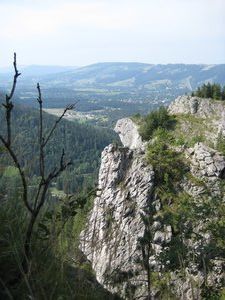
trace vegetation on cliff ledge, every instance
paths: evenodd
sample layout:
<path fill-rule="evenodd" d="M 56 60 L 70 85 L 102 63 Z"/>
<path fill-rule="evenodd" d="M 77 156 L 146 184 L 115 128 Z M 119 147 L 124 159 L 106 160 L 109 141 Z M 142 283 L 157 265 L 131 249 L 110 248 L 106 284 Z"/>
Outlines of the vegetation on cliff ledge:
<path fill-rule="evenodd" d="M 214 83 L 212 84 L 208 82 L 207 84 L 203 84 L 200 88 L 199 86 L 196 91 L 192 93 L 192 96 L 196 96 L 202 98 L 211 98 L 217 100 L 225 100 L 225 86 L 222 86 L 219 84 Z"/>
<path fill-rule="evenodd" d="M 143 118 L 139 118 L 140 133 L 144 140 L 148 141 L 146 156 L 148 163 L 152 165 L 155 173 L 155 178 L 154 199 L 160 201 L 161 205 L 161 209 L 154 213 L 154 221 L 158 221 L 167 226 L 171 226 L 173 234 L 171 240 L 166 246 L 164 251 L 162 251 L 158 258 L 164 266 L 164 270 L 158 273 L 151 269 L 151 284 L 156 287 L 160 287 L 159 297 L 164 297 L 167 292 L 171 292 L 171 281 L 170 274 L 175 271 L 179 273 L 182 281 L 187 275 L 185 270 L 195 265 L 204 275 L 204 281 L 201 285 L 201 297 L 204 299 L 224 299 L 224 291 L 215 287 L 210 286 L 208 279 L 209 274 L 213 269 L 213 262 L 219 260 L 225 260 L 225 244 L 224 240 L 225 230 L 225 206 L 221 196 L 213 195 L 207 187 L 207 181 L 192 174 L 190 170 L 190 163 L 185 155 L 185 149 L 192 147 L 199 142 L 203 142 L 207 145 L 217 149 L 224 154 L 225 142 L 223 136 L 219 135 L 213 142 L 212 136 L 216 136 L 217 132 L 212 120 L 204 119 L 191 115 L 182 115 L 170 116 L 165 108 L 160 108 L 158 111 L 152 112 Z M 185 185 L 191 187 L 203 188 L 201 194 L 195 197 L 184 188 Z M 225 186 L 224 179 L 218 179 L 221 193 L 225 193 Z M 149 219 L 148 223 L 153 226 L 153 209 L 149 210 Z M 149 243 L 153 243 L 153 235 L 152 233 L 144 238 L 149 239 Z M 192 278 L 193 289 L 199 284 Z M 207 240 L 207 236 L 210 236 L 210 240 Z M 194 252 L 193 248 L 194 244 L 196 248 Z M 205 225 L 200 225 L 202 221 Z M 155 229 L 151 228 L 150 232 Z"/>
<path fill-rule="evenodd" d="M 174 117 L 169 115 L 166 108 L 162 106 L 157 110 L 151 112 L 140 121 L 140 126 L 139 131 L 143 139 L 147 141 L 153 136 L 154 132 L 158 129 L 163 129 L 167 130 L 173 128 L 175 124 L 175 119 Z"/>

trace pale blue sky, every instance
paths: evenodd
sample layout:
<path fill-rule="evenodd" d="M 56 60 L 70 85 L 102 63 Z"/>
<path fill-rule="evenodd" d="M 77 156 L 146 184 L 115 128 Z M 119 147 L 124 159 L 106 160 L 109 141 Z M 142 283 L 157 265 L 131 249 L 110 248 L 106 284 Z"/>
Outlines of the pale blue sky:
<path fill-rule="evenodd" d="M 114 61 L 133 61 L 151 63 L 225 63 L 225 0 L 0 0 L 0 66 L 6 66 L 11 63 L 13 51 L 17 52 L 19 63 L 23 65 L 33 64 L 64 65 L 85 65 L 97 62 Z"/>

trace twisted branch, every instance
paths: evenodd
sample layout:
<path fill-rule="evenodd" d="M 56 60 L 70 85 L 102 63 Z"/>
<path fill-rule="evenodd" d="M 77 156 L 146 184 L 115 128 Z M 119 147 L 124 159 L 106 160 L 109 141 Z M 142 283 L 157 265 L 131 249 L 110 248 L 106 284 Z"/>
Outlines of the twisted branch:
<path fill-rule="evenodd" d="M 62 114 L 56 121 L 52 128 L 49 132 L 46 138 L 44 138 L 43 131 L 43 101 L 42 97 L 41 90 L 39 83 L 37 84 L 38 96 L 37 100 L 39 104 L 39 167 L 41 179 L 38 186 L 36 194 L 34 197 L 33 208 L 30 204 L 28 200 L 28 186 L 26 177 L 24 172 L 20 164 L 17 156 L 13 150 L 11 146 L 11 113 L 14 106 L 11 100 L 14 94 L 18 77 L 22 74 L 18 72 L 16 58 L 16 53 L 14 53 L 14 60 L 13 64 L 15 73 L 12 87 L 10 93 L 6 95 L 5 99 L 5 103 L 1 104 L 5 107 L 5 116 L 7 127 L 6 139 L 0 134 L 0 140 L 3 144 L 7 150 L 19 172 L 21 179 L 23 187 L 23 201 L 26 207 L 30 213 L 30 220 L 28 225 L 24 243 L 24 256 L 22 264 L 24 274 L 27 274 L 29 270 L 29 264 L 31 256 L 31 240 L 35 224 L 40 211 L 46 200 L 46 196 L 50 185 L 53 179 L 57 178 L 68 166 L 72 164 L 71 160 L 67 162 L 64 161 L 65 153 L 64 148 L 60 158 L 60 164 L 58 168 L 55 167 L 53 171 L 46 176 L 45 173 L 45 154 L 44 149 L 49 141 L 57 126 L 62 119 L 65 115 L 67 111 L 75 108 L 76 103 L 68 105 L 64 110 Z"/>
<path fill-rule="evenodd" d="M 14 106 L 11 100 L 14 94 L 17 82 L 18 77 L 22 74 L 20 73 L 19 73 L 17 68 L 16 53 L 14 53 L 14 60 L 13 64 L 14 68 L 14 78 L 11 90 L 9 95 L 7 94 L 6 93 L 5 99 L 5 103 L 1 103 L 5 109 L 5 115 L 7 126 L 7 137 L 5 138 L 1 135 L 0 134 L 0 139 L 3 144 L 7 150 L 19 172 L 21 179 L 23 187 L 23 201 L 29 212 L 32 213 L 33 211 L 28 201 L 28 191 L 26 178 L 21 166 L 16 155 L 11 146 L 11 113 Z"/>
<path fill-rule="evenodd" d="M 58 124 L 62 119 L 65 115 L 67 111 L 72 110 L 73 110 L 78 102 L 79 101 L 75 102 L 76 103 L 72 104 L 67 105 L 60 117 L 55 121 L 55 123 L 49 133 L 45 139 L 45 141 L 43 142 L 43 146 L 44 148 L 50 139 Z"/>
<path fill-rule="evenodd" d="M 11 143 L 11 112 L 13 108 L 13 104 L 11 100 L 14 94 L 17 82 L 17 78 L 22 74 L 20 73 L 19 73 L 17 68 L 16 53 L 14 53 L 14 60 L 13 64 L 14 68 L 14 78 L 11 90 L 9 95 L 7 94 L 6 93 L 5 99 L 5 103 L 1 104 L 5 107 L 6 111 L 7 132 L 7 143 L 10 147 Z"/>

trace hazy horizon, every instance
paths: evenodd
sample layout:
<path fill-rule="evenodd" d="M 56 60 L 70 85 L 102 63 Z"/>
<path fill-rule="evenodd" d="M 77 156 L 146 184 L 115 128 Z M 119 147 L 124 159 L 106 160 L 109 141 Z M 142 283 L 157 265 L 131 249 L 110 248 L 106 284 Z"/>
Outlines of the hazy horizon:
<path fill-rule="evenodd" d="M 1 49 L 0 54 L 0 67 L 8 67 L 12 65 L 13 52 L 17 52 L 19 66 L 39 65 L 48 66 L 72 66 L 81 67 L 96 63 L 111 62 L 135 62 L 153 64 L 225 64 L 225 20 L 224 16 L 225 6 L 225 1 L 221 0 L 142 0 L 138 1 L 132 0 L 116 0 L 112 1 L 102 0 L 54 0 L 7 0 L 0 0 L 0 26 L 5 29 L 0 32 Z"/>
<path fill-rule="evenodd" d="M 34 67 L 53 67 L 72 68 L 70 69 L 77 68 L 84 68 L 92 65 L 101 64 L 115 63 L 115 64 L 119 63 L 124 64 L 122 63 L 127 64 L 132 63 L 136 64 L 163 65 L 204 65 L 208 66 L 225 65 L 225 61 L 224 63 L 218 63 L 214 64 L 210 63 L 184 63 L 180 62 L 174 63 L 151 63 L 147 62 L 129 61 L 103 61 L 101 62 L 97 62 L 91 63 L 87 65 L 79 65 L 81 66 L 75 65 L 70 65 L 44 64 L 36 64 L 20 65 L 19 63 L 20 70 L 21 68 Z M 13 58 L 11 61 L 11 66 L 10 64 L 7 66 L 0 66 L 0 73 L 3 73 L 5 70 L 14 72 L 13 67 Z"/>

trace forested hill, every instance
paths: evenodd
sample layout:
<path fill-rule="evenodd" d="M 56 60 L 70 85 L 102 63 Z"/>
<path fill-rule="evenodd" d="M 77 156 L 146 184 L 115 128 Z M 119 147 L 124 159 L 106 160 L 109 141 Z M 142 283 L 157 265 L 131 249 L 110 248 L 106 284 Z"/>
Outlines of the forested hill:
<path fill-rule="evenodd" d="M 50 67 L 38 66 L 32 66 L 22 69 L 23 77 L 20 79 L 21 85 L 32 83 L 40 80 L 47 87 L 58 86 L 56 87 L 83 89 L 98 89 L 121 90 L 125 91 L 139 89 L 149 90 L 163 88 L 171 89 L 172 88 L 192 90 L 205 82 L 216 82 L 224 85 L 225 64 L 212 65 L 202 64 L 154 64 L 130 62 L 107 62 L 105 63 L 98 63 L 82 67 L 60 67 L 54 66 Z M 10 73 L 1 74 L 1 79 L 3 86 L 7 79 L 11 82 Z"/>
<path fill-rule="evenodd" d="M 174 87 L 191 90 L 206 81 L 211 81 L 223 84 L 224 82 L 225 64 L 215 65 L 191 64 L 156 64 L 134 63 L 124 63 L 126 62 L 116 63 L 99 63 L 61 73 L 44 76 L 46 84 L 52 84 L 62 85 L 66 84 L 68 86 L 79 87 L 112 88 L 131 89 L 140 88 L 151 89 L 162 86 L 170 88 Z"/>
<path fill-rule="evenodd" d="M 66 120 L 62 120 L 52 137 L 46 150 L 46 169 L 51 170 L 59 164 L 60 157 L 63 149 L 65 150 L 66 158 L 72 159 L 73 165 L 57 179 L 57 188 L 62 189 L 66 192 L 71 193 L 82 189 L 86 186 L 92 184 L 98 171 L 99 163 L 101 152 L 105 146 L 117 139 L 115 133 L 111 130 L 79 123 L 75 121 L 71 122 Z M 39 113 L 37 110 L 17 105 L 14 109 L 12 120 L 14 147 L 27 173 L 31 178 L 35 175 L 39 176 L 38 161 L 38 139 Z M 51 115 L 44 113 L 44 129 L 46 134 L 55 122 L 57 118 Z M 1 154 L 1 169 L 2 175 L 4 171 L 4 166 L 11 164 L 11 160 L 6 155 Z M 5 129 L 4 124 L 4 119 L 3 108 L 0 111 L 0 119 L 1 125 L 0 132 L 3 133 Z"/>

